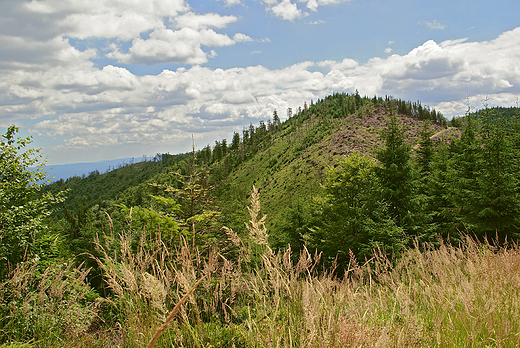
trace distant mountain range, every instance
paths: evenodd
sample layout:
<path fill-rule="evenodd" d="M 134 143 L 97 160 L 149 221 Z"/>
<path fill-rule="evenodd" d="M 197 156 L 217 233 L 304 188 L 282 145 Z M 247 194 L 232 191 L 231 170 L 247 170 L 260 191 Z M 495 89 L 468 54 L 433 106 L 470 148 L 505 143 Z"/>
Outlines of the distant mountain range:
<path fill-rule="evenodd" d="M 47 173 L 47 180 L 51 180 L 52 183 L 61 179 L 66 179 L 75 176 L 80 176 L 86 175 L 97 170 L 100 173 L 105 173 L 112 170 L 129 164 L 141 162 L 145 160 L 145 157 L 130 157 L 126 158 L 87 163 L 78 163 L 58 165 L 47 165 L 44 169 Z M 151 159 L 147 157 L 146 159 Z"/>

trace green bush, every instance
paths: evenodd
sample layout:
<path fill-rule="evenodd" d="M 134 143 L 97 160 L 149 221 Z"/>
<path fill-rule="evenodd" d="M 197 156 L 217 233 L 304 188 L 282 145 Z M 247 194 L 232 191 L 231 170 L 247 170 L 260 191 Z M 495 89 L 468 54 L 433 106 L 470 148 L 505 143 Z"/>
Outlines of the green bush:
<path fill-rule="evenodd" d="M 24 138 L 15 136 L 19 129 L 15 125 L 8 127 L 7 131 L 0 139 L 0 276 L 2 280 L 19 262 L 26 260 L 32 260 L 48 262 L 58 256 L 60 238 L 56 235 L 52 235 L 48 228 L 43 222 L 44 218 L 51 214 L 51 205 L 62 201 L 63 192 L 55 195 L 49 193 L 41 194 L 41 186 L 40 182 L 44 180 L 45 174 L 42 169 L 43 163 L 38 164 L 40 160 L 39 149 L 25 149 L 31 142 L 31 137 Z M 33 170 L 29 167 L 37 165 Z"/>

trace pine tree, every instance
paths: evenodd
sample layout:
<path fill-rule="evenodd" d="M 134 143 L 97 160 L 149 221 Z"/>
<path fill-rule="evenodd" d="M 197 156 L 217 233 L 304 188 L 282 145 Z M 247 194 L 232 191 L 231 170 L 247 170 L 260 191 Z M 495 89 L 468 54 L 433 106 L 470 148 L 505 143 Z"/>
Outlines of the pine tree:
<path fill-rule="evenodd" d="M 430 121 L 424 121 L 421 126 L 420 135 L 420 141 L 416 149 L 417 155 L 415 158 L 416 168 L 416 176 L 413 185 L 416 191 L 414 194 L 415 197 L 410 197 L 410 201 L 414 203 L 414 214 L 413 219 L 416 226 L 416 230 L 415 234 L 419 236 L 421 240 L 434 241 L 435 239 L 436 226 L 432 224 L 433 216 L 434 215 L 430 208 L 432 198 L 429 194 L 428 189 L 430 179 L 431 181 L 432 171 L 433 143 L 431 138 L 432 132 L 430 128 Z"/>
<path fill-rule="evenodd" d="M 222 153 L 222 157 L 225 157 L 226 156 L 228 151 L 227 141 L 228 140 L 224 139 L 221 141 Z"/>
<path fill-rule="evenodd" d="M 434 148 L 429 166 L 430 171 L 425 180 L 425 193 L 428 198 L 426 203 L 425 212 L 430 219 L 426 228 L 431 231 L 432 236 L 438 234 L 447 239 L 456 238 L 456 229 L 453 222 L 454 218 L 455 207 L 449 197 L 449 193 L 453 185 L 455 174 L 450 168 L 450 149 L 447 143 L 441 142 Z"/>
<path fill-rule="evenodd" d="M 273 125 L 275 129 L 278 129 L 281 123 L 280 119 L 277 113 L 277 112 L 276 108 L 273 113 Z"/>
<path fill-rule="evenodd" d="M 432 160 L 433 148 L 433 142 L 431 138 L 433 133 L 430 129 L 430 121 L 426 121 L 422 123 L 420 133 L 420 140 L 419 145 L 417 149 L 417 160 L 419 172 L 423 177 L 430 173 L 430 165 Z"/>
<path fill-rule="evenodd" d="M 215 144 L 213 148 L 212 155 L 212 162 L 217 162 L 221 160 L 223 156 L 222 145 L 220 141 L 215 141 Z"/>
<path fill-rule="evenodd" d="M 240 145 L 240 137 L 239 133 L 235 132 L 234 132 L 231 145 L 230 148 L 231 151 L 237 151 Z"/>
<path fill-rule="evenodd" d="M 480 170 L 481 144 L 477 136 L 477 125 L 470 115 L 468 111 L 465 117 L 466 123 L 460 139 L 453 140 L 450 147 L 450 160 L 449 167 L 451 172 L 450 174 L 453 180 L 448 193 L 449 199 L 454 208 L 452 216 L 458 230 L 463 231 L 475 231 L 476 225 L 476 221 L 475 216 L 476 212 L 474 206 L 477 193 L 477 178 Z"/>
<path fill-rule="evenodd" d="M 173 193 L 174 199 L 154 197 L 170 205 L 179 203 L 175 209 L 175 213 L 179 215 L 180 220 L 188 228 L 187 232 L 191 235 L 193 246 L 206 246 L 219 240 L 221 236 L 220 227 L 217 226 L 216 221 L 220 215 L 214 206 L 211 193 L 214 188 L 208 182 L 208 169 L 198 169 L 195 160 L 195 145 L 193 142 L 192 157 L 186 175 L 182 175 L 176 172 L 172 173 L 177 175 L 179 183 L 179 189 L 168 185 L 156 185 L 164 188 L 164 191 Z M 221 146 L 220 142 L 216 141 L 220 148 L 221 153 Z"/>

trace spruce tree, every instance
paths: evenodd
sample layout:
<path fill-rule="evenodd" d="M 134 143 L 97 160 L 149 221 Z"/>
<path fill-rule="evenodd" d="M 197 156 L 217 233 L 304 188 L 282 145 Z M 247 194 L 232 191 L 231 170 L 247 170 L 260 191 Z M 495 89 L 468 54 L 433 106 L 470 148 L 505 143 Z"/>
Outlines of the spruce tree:
<path fill-rule="evenodd" d="M 475 220 L 474 216 L 476 212 L 474 205 L 477 188 L 477 178 L 480 167 L 480 163 L 479 158 L 481 149 L 481 145 L 477 136 L 477 125 L 468 112 L 465 118 L 466 122 L 460 139 L 454 139 L 451 144 L 450 149 L 450 153 L 449 168 L 452 181 L 447 194 L 449 200 L 453 206 L 452 218 L 457 230 L 467 232 L 475 230 Z"/>
<path fill-rule="evenodd" d="M 380 166 L 377 171 L 377 175 L 383 187 L 383 198 L 389 204 L 391 213 L 397 224 L 406 230 L 411 227 L 412 207 L 412 201 L 414 193 L 413 184 L 413 175 L 411 163 L 411 146 L 405 142 L 404 136 L 405 130 L 400 124 L 396 116 L 392 115 L 388 121 L 385 129 L 382 134 L 384 145 L 377 153 L 377 158 L 380 162 Z"/>
<path fill-rule="evenodd" d="M 417 175 L 415 181 L 414 187 L 416 188 L 415 197 L 411 200 L 415 202 L 414 217 L 414 224 L 418 227 L 416 232 L 420 236 L 422 240 L 434 241 L 436 226 L 432 223 L 434 213 L 430 210 L 432 198 L 428 191 L 429 183 L 432 178 L 433 141 L 430 137 L 433 133 L 430 128 L 430 121 L 424 121 L 421 126 L 420 135 L 420 141 L 416 149 L 417 154 L 415 157 L 416 171 Z"/>
<path fill-rule="evenodd" d="M 515 160 L 515 153 L 512 140 L 505 127 L 506 122 L 498 117 L 496 110 L 492 113 L 486 108 L 484 113 L 481 136 L 481 143 L 479 155 L 480 166 L 476 183 L 477 190 L 472 204 L 474 212 L 471 216 L 477 226 L 476 228 L 479 235 L 492 237 L 495 233 L 503 240 L 507 235 L 516 237 L 520 227 L 520 199 L 518 195 L 519 187 L 517 166 L 518 164 Z"/>
<path fill-rule="evenodd" d="M 423 178 L 429 174 L 431 169 L 430 166 L 432 160 L 433 150 L 433 141 L 431 137 L 433 133 L 430 129 L 430 121 L 426 121 L 422 123 L 420 133 L 420 141 L 419 145 L 417 149 L 417 160 L 419 172 Z"/>
<path fill-rule="evenodd" d="M 359 154 L 355 153 L 340 162 L 337 168 L 330 168 L 324 185 L 325 194 L 315 200 L 309 232 L 310 245 L 323 253 L 323 257 L 328 266 L 336 260 L 340 266 L 347 266 L 352 252 L 359 260 L 371 256 L 374 248 L 379 248 L 391 254 L 400 250 L 405 243 L 406 239 L 402 229 L 397 226 L 391 215 L 389 205 L 381 199 L 382 189 L 374 170 L 377 166 L 374 160 Z"/>
<path fill-rule="evenodd" d="M 433 148 L 431 160 L 429 167 L 430 172 L 425 183 L 425 193 L 428 197 L 426 207 L 426 213 L 430 219 L 428 228 L 430 233 L 439 235 L 446 239 L 453 239 L 455 230 L 453 223 L 453 217 L 455 208 L 452 202 L 449 198 L 449 192 L 453 186 L 453 182 L 456 175 L 450 168 L 450 149 L 448 144 L 444 142 L 440 142 Z"/>
<path fill-rule="evenodd" d="M 275 109 L 273 113 L 273 123 L 274 129 L 278 129 L 281 123 L 281 122 L 276 109 Z"/>
<path fill-rule="evenodd" d="M 234 132 L 231 145 L 230 148 L 230 150 L 234 151 L 238 150 L 238 149 L 240 145 L 240 137 L 239 133 L 235 132 Z"/>

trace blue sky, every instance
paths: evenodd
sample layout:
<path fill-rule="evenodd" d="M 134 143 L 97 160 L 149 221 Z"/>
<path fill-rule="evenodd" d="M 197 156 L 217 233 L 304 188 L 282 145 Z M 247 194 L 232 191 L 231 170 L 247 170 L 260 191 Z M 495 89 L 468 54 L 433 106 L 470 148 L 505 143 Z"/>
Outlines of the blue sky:
<path fill-rule="evenodd" d="M 234 131 L 269 118 L 275 108 L 282 116 L 288 107 L 296 108 L 333 92 L 354 92 L 357 88 L 362 95 L 391 95 L 403 99 L 418 100 L 437 109 L 449 117 L 464 113 L 468 106 L 479 109 L 487 97 L 489 105 L 514 106 L 520 95 L 520 1 L 471 1 L 281 0 L 220 0 L 216 1 L 156 0 L 66 0 L 0 1 L 0 128 L 13 123 L 21 127 L 23 135 L 34 135 L 34 146 L 42 148 L 49 164 L 88 162 L 163 152 L 177 153 L 190 150 L 192 133 L 199 148 L 223 138 L 230 139 Z"/>

